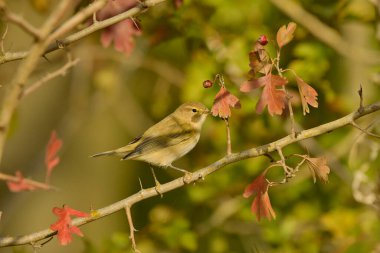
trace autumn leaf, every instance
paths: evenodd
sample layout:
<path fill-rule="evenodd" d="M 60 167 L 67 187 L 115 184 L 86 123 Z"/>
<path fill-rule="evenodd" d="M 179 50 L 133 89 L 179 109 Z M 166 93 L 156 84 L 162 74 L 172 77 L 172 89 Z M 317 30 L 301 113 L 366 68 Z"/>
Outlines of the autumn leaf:
<path fill-rule="evenodd" d="M 17 170 L 15 174 L 18 179 L 16 182 L 11 181 L 7 181 L 7 184 L 8 188 L 11 192 L 30 191 L 37 189 L 37 187 L 33 185 L 27 183 L 24 178 L 21 172 Z"/>
<path fill-rule="evenodd" d="M 253 79 L 245 82 L 240 86 L 240 91 L 245 92 L 249 92 L 253 90 L 264 86 L 261 96 L 256 106 L 256 112 L 260 114 L 267 105 L 268 107 L 268 111 L 272 117 L 274 114 L 281 115 L 285 107 L 286 101 L 286 94 L 283 90 L 279 90 L 275 87 L 285 85 L 288 81 L 284 78 L 280 76 L 269 73 L 269 74 L 261 77 L 257 79 Z"/>
<path fill-rule="evenodd" d="M 220 90 L 216 95 L 214 99 L 214 102 L 211 110 L 213 116 L 218 116 L 222 118 L 227 118 L 231 116 L 231 112 L 230 107 L 233 108 L 240 108 L 241 106 L 239 99 L 228 91 L 223 85 Z"/>
<path fill-rule="evenodd" d="M 296 76 L 296 80 L 298 87 L 301 99 L 303 110 L 303 114 L 305 115 L 310 112 L 308 105 L 308 104 L 316 108 L 318 108 L 318 104 L 317 99 L 318 94 L 314 88 L 309 85 L 303 80 L 300 77 Z"/>
<path fill-rule="evenodd" d="M 326 183 L 328 180 L 328 174 L 330 173 L 330 169 L 327 164 L 327 159 L 324 157 L 310 158 L 312 157 L 306 157 L 306 161 L 312 175 L 315 184 L 317 178 Z"/>
<path fill-rule="evenodd" d="M 177 9 L 180 8 L 183 4 L 183 0 L 173 0 L 174 5 Z"/>
<path fill-rule="evenodd" d="M 271 205 L 269 196 L 268 192 L 269 184 L 265 177 L 267 170 L 266 170 L 254 180 L 251 184 L 247 186 L 243 194 L 243 197 L 247 198 L 252 195 L 256 195 L 253 201 L 251 206 L 251 210 L 256 216 L 259 222 L 262 216 L 270 220 L 276 218 L 276 215 Z"/>
<path fill-rule="evenodd" d="M 65 245 L 69 244 L 72 240 L 72 234 L 76 234 L 80 236 L 83 236 L 83 234 L 79 228 L 71 225 L 71 217 L 69 216 L 83 217 L 87 217 L 90 215 L 88 214 L 71 208 L 65 205 L 64 204 L 63 208 L 53 207 L 52 211 L 55 215 L 59 217 L 58 221 L 50 226 L 50 227 L 53 231 L 57 231 L 57 237 L 61 245 Z"/>
<path fill-rule="evenodd" d="M 256 41 L 254 45 L 254 49 L 249 53 L 249 65 L 251 69 L 250 68 L 249 75 L 249 79 L 251 79 L 255 78 L 256 73 L 260 73 L 265 74 L 269 73 L 272 67 L 272 64 L 270 63 L 270 59 L 267 52 L 266 51 L 264 46 L 261 42 L 260 38 Z"/>
<path fill-rule="evenodd" d="M 48 143 L 45 154 L 45 165 L 47 169 L 46 180 L 48 182 L 50 178 L 53 168 L 59 164 L 60 160 L 60 159 L 57 155 L 58 152 L 62 145 L 62 140 L 60 140 L 57 136 L 56 131 L 52 131 L 51 136 Z"/>
<path fill-rule="evenodd" d="M 277 33 L 277 43 L 280 48 L 287 44 L 292 40 L 294 35 L 293 34 L 296 28 L 296 23 L 292 22 L 290 22 L 287 26 L 283 25 L 282 28 L 281 26 Z"/>
<path fill-rule="evenodd" d="M 141 35 L 141 28 L 136 26 L 136 21 L 130 19 L 126 19 L 104 29 L 101 35 L 101 42 L 104 47 L 109 47 L 113 41 L 114 43 L 114 47 L 117 52 L 123 52 L 127 56 L 131 53 L 135 46 L 135 37 Z M 98 12 L 96 16 L 98 20 L 104 20 L 119 14 L 128 10 L 136 5 L 138 1 L 134 0 L 112 1 L 109 0 L 103 9 Z"/>
<path fill-rule="evenodd" d="M 101 42 L 104 47 L 109 47 L 113 40 L 114 43 L 114 47 L 116 51 L 121 52 L 125 54 L 125 56 L 129 56 L 133 50 L 135 46 L 135 37 L 141 35 L 141 31 L 140 28 L 137 28 L 135 22 L 129 19 L 126 19 L 105 29 L 101 35 Z"/>

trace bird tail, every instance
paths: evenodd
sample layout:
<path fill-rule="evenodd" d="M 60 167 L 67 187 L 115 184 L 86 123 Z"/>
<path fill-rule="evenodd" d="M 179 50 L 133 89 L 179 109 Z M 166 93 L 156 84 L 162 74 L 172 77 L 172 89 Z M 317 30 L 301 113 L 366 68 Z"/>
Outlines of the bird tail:
<path fill-rule="evenodd" d="M 122 147 L 117 149 L 103 152 L 92 155 L 91 157 L 109 156 L 113 155 L 116 156 L 122 157 L 129 156 L 129 155 L 133 150 L 133 146 L 129 145 Z"/>
<path fill-rule="evenodd" d="M 110 150 L 112 151 L 108 151 L 95 154 L 90 156 L 90 157 L 94 157 L 107 156 L 113 155 L 117 152 L 114 150 Z"/>

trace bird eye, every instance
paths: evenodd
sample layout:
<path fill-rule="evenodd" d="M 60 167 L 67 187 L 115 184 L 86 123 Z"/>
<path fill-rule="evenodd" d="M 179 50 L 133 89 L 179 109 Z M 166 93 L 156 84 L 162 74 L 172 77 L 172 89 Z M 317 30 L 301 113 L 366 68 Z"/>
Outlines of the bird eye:
<path fill-rule="evenodd" d="M 192 112 L 196 113 L 194 112 L 197 112 L 197 109 L 193 108 L 192 111 Z"/>

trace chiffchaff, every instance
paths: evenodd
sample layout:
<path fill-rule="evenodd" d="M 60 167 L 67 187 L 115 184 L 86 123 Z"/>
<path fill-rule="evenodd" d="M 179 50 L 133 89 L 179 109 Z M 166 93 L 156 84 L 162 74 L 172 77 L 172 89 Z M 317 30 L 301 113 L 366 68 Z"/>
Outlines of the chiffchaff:
<path fill-rule="evenodd" d="M 138 137 L 125 146 L 117 149 L 96 154 L 91 157 L 112 155 L 121 156 L 123 160 L 140 160 L 159 167 L 170 167 L 185 172 L 187 172 L 172 165 L 172 162 L 180 158 L 193 149 L 199 140 L 201 128 L 209 112 L 206 106 L 197 102 L 187 102 L 178 107 L 175 111 L 156 124 L 151 127 Z"/>

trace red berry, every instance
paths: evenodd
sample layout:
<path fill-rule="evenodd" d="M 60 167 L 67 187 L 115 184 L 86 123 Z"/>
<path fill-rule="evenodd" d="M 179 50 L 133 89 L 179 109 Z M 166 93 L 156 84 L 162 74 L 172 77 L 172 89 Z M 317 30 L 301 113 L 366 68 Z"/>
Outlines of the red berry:
<path fill-rule="evenodd" d="M 203 87 L 205 88 L 209 88 L 213 86 L 213 82 L 210 80 L 205 80 L 203 83 Z"/>
<path fill-rule="evenodd" d="M 265 46 L 268 42 L 268 40 L 266 36 L 265 35 L 261 35 L 258 39 L 259 44 L 263 46 Z"/>

